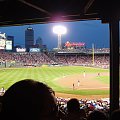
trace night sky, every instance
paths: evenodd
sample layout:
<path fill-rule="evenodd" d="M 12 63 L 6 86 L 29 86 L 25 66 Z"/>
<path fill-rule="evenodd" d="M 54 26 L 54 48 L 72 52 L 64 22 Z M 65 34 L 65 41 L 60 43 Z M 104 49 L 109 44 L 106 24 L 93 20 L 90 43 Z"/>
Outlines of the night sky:
<path fill-rule="evenodd" d="M 47 45 L 48 49 L 56 48 L 57 46 L 57 35 L 53 33 L 53 26 L 58 25 L 64 25 L 67 29 L 67 33 L 64 35 L 62 35 L 62 42 L 65 43 L 66 41 L 73 42 L 84 42 L 87 48 L 91 48 L 92 46 L 92 44 L 94 44 L 96 48 L 108 48 L 109 46 L 109 25 L 107 24 L 102 24 L 100 20 L 88 20 L 90 21 L 85 21 L 69 22 L 57 23 L 39 24 L 30 25 L 34 30 L 34 37 L 35 41 L 38 37 L 41 37 L 43 41 L 43 44 Z M 30 26 L 28 25 L 24 25 L 20 26 L 16 26 L 4 27 L 0 27 L 0 32 L 5 33 L 6 33 L 6 35 L 14 36 L 15 45 L 20 45 L 23 47 L 24 47 L 25 41 L 25 29 Z"/>

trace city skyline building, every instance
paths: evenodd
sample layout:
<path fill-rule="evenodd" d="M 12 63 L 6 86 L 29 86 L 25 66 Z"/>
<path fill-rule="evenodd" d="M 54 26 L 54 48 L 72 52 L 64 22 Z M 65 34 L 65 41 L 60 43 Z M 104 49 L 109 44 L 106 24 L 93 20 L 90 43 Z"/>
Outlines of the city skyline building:
<path fill-rule="evenodd" d="M 30 47 L 31 49 L 34 44 L 34 32 L 33 28 L 29 26 L 25 31 L 25 47 L 27 51 L 29 51 Z"/>
<path fill-rule="evenodd" d="M 42 48 L 43 42 L 42 38 L 39 36 L 36 40 L 36 45 L 40 48 Z"/>

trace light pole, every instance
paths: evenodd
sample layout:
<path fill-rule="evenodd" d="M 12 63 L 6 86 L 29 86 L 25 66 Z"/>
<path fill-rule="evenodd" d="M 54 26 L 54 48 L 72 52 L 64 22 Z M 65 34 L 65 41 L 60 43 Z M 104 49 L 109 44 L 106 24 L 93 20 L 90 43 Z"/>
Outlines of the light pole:
<path fill-rule="evenodd" d="M 66 27 L 58 25 L 59 26 L 54 26 L 53 29 L 53 33 L 57 34 L 58 36 L 58 44 L 57 48 L 60 49 L 62 48 L 61 41 L 61 36 L 62 34 L 66 34 L 67 30 Z"/>

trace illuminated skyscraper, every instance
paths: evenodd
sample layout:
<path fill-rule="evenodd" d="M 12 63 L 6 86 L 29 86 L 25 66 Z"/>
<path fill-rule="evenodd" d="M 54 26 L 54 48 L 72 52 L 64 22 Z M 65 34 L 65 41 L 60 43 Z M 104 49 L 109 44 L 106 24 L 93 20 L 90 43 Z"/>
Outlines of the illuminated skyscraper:
<path fill-rule="evenodd" d="M 33 28 L 29 26 L 25 31 L 25 47 L 28 52 L 29 50 L 34 44 L 34 32 Z"/>

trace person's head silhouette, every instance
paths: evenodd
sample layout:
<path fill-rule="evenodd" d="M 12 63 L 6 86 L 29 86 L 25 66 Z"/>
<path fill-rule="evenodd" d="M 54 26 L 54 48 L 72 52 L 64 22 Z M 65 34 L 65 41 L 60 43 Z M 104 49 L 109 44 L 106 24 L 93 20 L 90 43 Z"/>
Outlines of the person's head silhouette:
<path fill-rule="evenodd" d="M 2 109 L 1 111 L 3 119 L 9 119 L 7 118 L 14 120 L 18 120 L 16 119 L 22 120 L 26 119 L 25 120 L 29 119 L 34 120 L 43 120 L 52 119 L 52 120 L 56 119 L 56 111 L 57 113 L 56 107 L 56 103 L 55 94 L 53 90 L 45 84 L 40 82 L 29 79 L 24 79 L 26 80 L 22 80 L 18 82 L 17 82 L 10 87 L 5 93 L 3 97 Z"/>
<path fill-rule="evenodd" d="M 79 112 L 80 110 L 80 105 L 78 99 L 74 98 L 70 99 L 67 103 L 67 109 L 68 113 L 70 113 Z"/>

